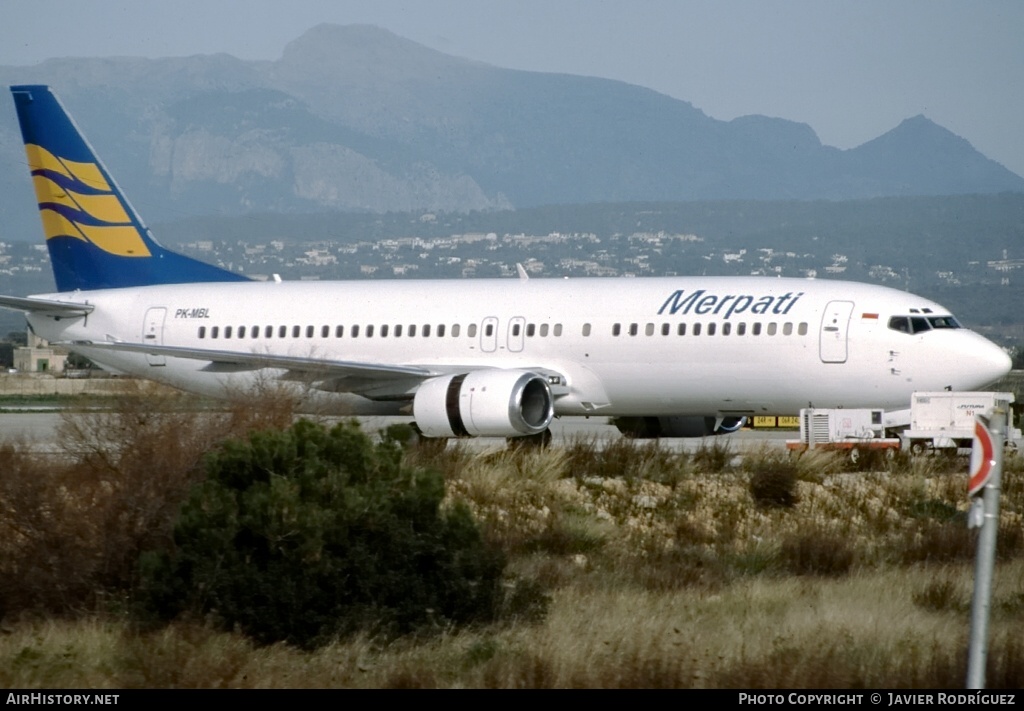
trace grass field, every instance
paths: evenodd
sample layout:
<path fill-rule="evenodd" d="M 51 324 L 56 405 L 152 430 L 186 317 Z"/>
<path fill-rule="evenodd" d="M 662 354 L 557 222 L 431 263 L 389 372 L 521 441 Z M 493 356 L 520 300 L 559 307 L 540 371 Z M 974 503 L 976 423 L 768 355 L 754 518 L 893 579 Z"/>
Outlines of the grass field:
<path fill-rule="evenodd" d="M 976 533 L 966 529 L 966 461 L 934 457 L 878 462 L 854 472 L 841 459 L 812 453 L 796 460 L 777 450 L 737 451 L 715 439 L 690 454 L 626 440 L 576 442 L 564 449 L 484 452 L 460 447 L 408 449 L 407 459 L 444 472 L 449 503 L 466 502 L 490 541 L 507 553 L 509 579 L 532 581 L 523 593 L 538 598 L 520 618 L 477 628 L 443 629 L 412 638 L 346 638 L 307 653 L 285 645 L 257 646 L 240 634 L 219 632 L 202 620 L 181 620 L 157 630 L 140 628 L 129 613 L 133 552 L 169 532 L 180 492 L 215 439 L 253 425 L 244 412 L 205 418 L 148 404 L 111 412 L 67 415 L 66 465 L 26 457 L 16 444 L 0 448 L 0 592 L 6 613 L 0 626 L 0 685 L 8 687 L 256 687 L 963 688 Z M 1024 688 L 1024 461 L 1015 454 L 1006 460 L 987 681 L 990 688 Z"/>

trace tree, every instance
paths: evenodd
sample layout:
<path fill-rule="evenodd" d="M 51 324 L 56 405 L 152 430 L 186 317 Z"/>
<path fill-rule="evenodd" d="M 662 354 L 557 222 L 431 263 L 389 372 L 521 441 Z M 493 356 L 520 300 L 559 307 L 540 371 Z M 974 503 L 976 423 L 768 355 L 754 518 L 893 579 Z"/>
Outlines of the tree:
<path fill-rule="evenodd" d="M 9 343 L 15 346 L 27 346 L 27 333 L 23 330 L 15 331 L 8 332 L 4 340 Z"/>

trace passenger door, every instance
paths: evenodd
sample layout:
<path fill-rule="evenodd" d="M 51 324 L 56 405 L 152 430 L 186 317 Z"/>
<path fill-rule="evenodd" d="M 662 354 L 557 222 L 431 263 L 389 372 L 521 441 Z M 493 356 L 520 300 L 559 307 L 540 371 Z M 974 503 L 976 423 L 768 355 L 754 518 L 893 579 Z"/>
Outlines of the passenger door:
<path fill-rule="evenodd" d="M 831 301 L 827 305 L 823 314 L 821 325 L 819 347 L 821 360 L 826 363 L 845 363 L 848 357 L 848 335 L 850 318 L 854 307 L 854 302 L 846 301 Z"/>

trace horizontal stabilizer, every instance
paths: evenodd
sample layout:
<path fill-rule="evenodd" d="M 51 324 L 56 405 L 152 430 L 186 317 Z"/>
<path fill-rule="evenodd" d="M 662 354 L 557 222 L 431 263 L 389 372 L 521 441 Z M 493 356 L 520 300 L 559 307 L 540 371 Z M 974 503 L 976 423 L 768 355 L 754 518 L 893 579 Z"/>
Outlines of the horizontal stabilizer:
<path fill-rule="evenodd" d="M 26 297 L 0 296 L 0 307 L 27 312 L 58 317 L 67 317 L 84 316 L 93 311 L 94 305 Z"/>

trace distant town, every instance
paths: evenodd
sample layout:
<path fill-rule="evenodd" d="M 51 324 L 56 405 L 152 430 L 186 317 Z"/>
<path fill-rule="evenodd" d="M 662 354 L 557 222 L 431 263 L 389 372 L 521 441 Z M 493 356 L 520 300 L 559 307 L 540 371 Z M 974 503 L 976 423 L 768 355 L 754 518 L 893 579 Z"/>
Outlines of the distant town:
<path fill-rule="evenodd" d="M 312 280 L 403 278 L 511 278 L 517 276 L 519 264 L 530 277 L 624 277 L 692 275 L 753 275 L 807 278 L 839 278 L 883 284 L 937 297 L 956 312 L 959 308 L 980 320 L 975 323 L 1008 323 L 992 304 L 1006 311 L 1016 299 L 1016 272 L 1024 267 L 1024 259 L 1014 259 L 1004 251 L 1001 259 L 972 261 L 954 257 L 960 264 L 943 263 L 933 253 L 922 259 L 893 250 L 887 254 L 905 257 L 904 263 L 872 263 L 863 249 L 846 253 L 825 247 L 820 253 L 747 246 L 722 247 L 722 240 L 708 240 L 698 234 L 661 231 L 639 231 L 605 236 L 587 232 L 552 232 L 545 234 L 474 232 L 436 236 L 391 237 L 349 242 L 314 241 L 302 242 L 287 238 L 250 242 L 239 240 L 199 240 L 171 245 L 173 249 L 257 279 Z M 53 286 L 46 245 L 33 242 L 0 242 L 0 292 L 21 295 L 51 291 Z M 978 288 L 1008 287 L 1005 299 L 983 298 Z"/>
<path fill-rule="evenodd" d="M 974 261 L 932 274 L 910 273 L 904 265 L 858 263 L 843 253 L 816 254 L 760 248 L 722 249 L 707 245 L 700 235 L 639 232 L 602 238 L 592 233 L 500 234 L 492 233 L 455 234 L 441 238 L 405 237 L 337 244 L 324 241 L 296 242 L 273 240 L 263 243 L 204 240 L 175 245 L 176 250 L 260 280 L 279 277 L 304 280 L 401 277 L 438 278 L 512 277 L 520 263 L 529 275 L 540 277 L 618 277 L 692 275 L 745 275 L 848 278 L 905 287 L 904 282 L 956 285 L 973 281 L 1009 285 L 1013 272 L 1024 267 L 1024 259 Z M 29 291 L 49 290 L 49 260 L 45 244 L 0 241 L 0 277 L 5 277 L 5 286 L 26 282 Z M 4 287 L 4 293 L 21 293 Z"/>

